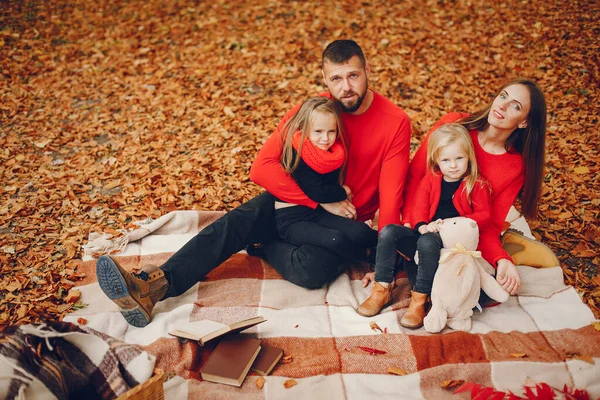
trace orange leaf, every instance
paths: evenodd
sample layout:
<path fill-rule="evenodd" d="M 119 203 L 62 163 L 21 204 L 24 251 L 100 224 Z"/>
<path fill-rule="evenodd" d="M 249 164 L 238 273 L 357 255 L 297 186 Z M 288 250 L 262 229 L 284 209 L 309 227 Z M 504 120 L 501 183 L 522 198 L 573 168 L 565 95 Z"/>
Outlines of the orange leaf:
<path fill-rule="evenodd" d="M 281 358 L 280 363 L 283 364 L 291 363 L 293 360 L 293 359 L 292 355 L 286 355 Z"/>
<path fill-rule="evenodd" d="M 407 374 L 407 373 L 404 369 L 397 367 L 390 367 L 387 369 L 387 373 L 396 375 L 401 376 L 403 376 Z"/>
<path fill-rule="evenodd" d="M 383 333 L 383 331 L 378 325 L 376 322 L 372 321 L 371 323 L 370 321 L 370 328 L 375 331 L 379 331 L 379 332 Z"/>
<path fill-rule="evenodd" d="M 445 380 L 441 382 L 440 385 L 443 388 L 447 388 L 447 389 L 456 387 L 457 386 L 461 385 L 466 381 L 462 380 Z"/>
<path fill-rule="evenodd" d="M 568 219 L 572 217 L 573 217 L 573 215 L 570 211 L 566 211 L 559 214 L 558 217 L 560 219 Z"/>
<path fill-rule="evenodd" d="M 527 357 L 527 354 L 525 353 L 511 353 L 511 356 L 514 358 L 523 358 Z"/>
<path fill-rule="evenodd" d="M 258 389 L 262 389 L 266 381 L 265 381 L 264 377 L 260 376 L 255 382 L 255 384 Z"/>
<path fill-rule="evenodd" d="M 296 385 L 298 383 L 293 379 L 289 379 L 284 382 L 284 386 L 287 390 L 288 389 Z"/>

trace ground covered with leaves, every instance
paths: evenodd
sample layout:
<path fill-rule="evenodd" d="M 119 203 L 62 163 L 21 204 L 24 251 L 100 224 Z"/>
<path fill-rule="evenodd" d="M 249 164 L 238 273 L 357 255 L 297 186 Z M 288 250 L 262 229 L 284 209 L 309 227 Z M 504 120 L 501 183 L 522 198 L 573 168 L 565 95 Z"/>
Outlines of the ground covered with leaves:
<path fill-rule="evenodd" d="M 355 38 L 363 48 L 371 64 L 370 86 L 403 108 L 412 119 L 414 148 L 431 125 L 448 111 L 473 111 L 490 100 L 502 84 L 518 76 L 535 78 L 546 93 L 549 111 L 547 165 L 540 220 L 531 224 L 535 234 L 559 255 L 567 283 L 574 285 L 595 314 L 600 317 L 599 236 L 598 218 L 600 201 L 598 111 L 600 96 L 600 7 L 595 1 L 515 0 L 500 2 L 454 0 L 379 2 L 258 1 L 224 0 L 198 2 L 190 0 L 32 1 L 0 2 L 0 325 L 58 318 L 71 309 L 83 306 L 72 286 L 81 276 L 76 267 L 89 232 L 117 231 L 137 220 L 159 216 L 176 209 L 229 210 L 259 193 L 260 188 L 248 181 L 249 168 L 257 152 L 286 110 L 306 97 L 324 91 L 320 75 L 320 53 L 335 38 Z"/>

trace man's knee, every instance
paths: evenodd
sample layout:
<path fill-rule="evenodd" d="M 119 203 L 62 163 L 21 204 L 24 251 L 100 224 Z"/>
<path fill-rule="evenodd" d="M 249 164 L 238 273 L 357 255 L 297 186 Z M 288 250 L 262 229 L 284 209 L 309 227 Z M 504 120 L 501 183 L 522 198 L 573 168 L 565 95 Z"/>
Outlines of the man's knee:
<path fill-rule="evenodd" d="M 339 274 L 341 261 L 337 256 L 326 251 L 316 251 L 310 246 L 303 246 L 297 250 L 293 260 L 295 273 L 292 279 L 288 280 L 297 285 L 309 289 L 319 289 L 336 278 Z"/>

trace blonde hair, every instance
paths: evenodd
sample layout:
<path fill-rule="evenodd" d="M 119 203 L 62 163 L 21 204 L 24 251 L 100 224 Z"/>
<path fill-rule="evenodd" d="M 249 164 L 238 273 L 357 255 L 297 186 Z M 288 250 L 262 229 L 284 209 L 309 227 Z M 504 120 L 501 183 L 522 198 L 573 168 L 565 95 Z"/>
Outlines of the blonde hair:
<path fill-rule="evenodd" d="M 309 98 L 303 102 L 296 114 L 285 123 L 281 132 L 281 137 L 283 145 L 283 149 L 281 157 L 281 163 L 287 173 L 292 173 L 297 167 L 299 163 L 303 145 L 308 136 L 312 124 L 313 118 L 315 112 L 330 114 L 335 118 L 337 130 L 336 140 L 339 140 L 343 147 L 346 155 L 348 152 L 347 142 L 344 133 L 340 108 L 338 104 L 331 99 L 321 96 Z M 296 151 L 298 156 L 294 157 L 293 140 L 294 133 L 300 131 L 301 137 L 300 143 Z M 345 175 L 347 159 L 346 156 L 340 174 L 340 184 L 342 184 Z"/>
<path fill-rule="evenodd" d="M 437 160 L 442 149 L 452 144 L 456 143 L 460 145 L 468 156 L 468 164 L 467 171 L 463 178 L 466 182 L 466 194 L 470 205 L 471 203 L 471 193 L 479 176 L 478 166 L 472 141 L 468 131 L 464 126 L 454 123 L 443 125 L 434 131 L 429 138 L 427 150 L 427 166 L 431 172 L 436 173 L 440 172 Z"/>

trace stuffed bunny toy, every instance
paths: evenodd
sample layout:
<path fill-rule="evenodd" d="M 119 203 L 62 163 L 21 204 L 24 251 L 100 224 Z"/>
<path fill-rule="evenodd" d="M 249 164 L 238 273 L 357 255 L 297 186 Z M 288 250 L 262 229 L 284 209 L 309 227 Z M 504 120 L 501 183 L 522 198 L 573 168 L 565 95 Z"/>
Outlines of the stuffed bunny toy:
<path fill-rule="evenodd" d="M 472 309 L 477 306 L 481 289 L 494 300 L 501 302 L 508 300 L 509 295 L 493 277 L 494 271 L 493 267 L 481 257 L 481 253 L 476 251 L 479 238 L 479 230 L 477 225 L 473 220 L 463 217 L 444 219 L 439 232 L 444 246 L 441 252 L 439 267 L 434 278 L 431 296 L 432 307 L 424 321 L 424 328 L 431 333 L 438 333 L 447 325 L 454 330 L 469 331 L 471 326 Z"/>

